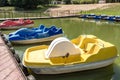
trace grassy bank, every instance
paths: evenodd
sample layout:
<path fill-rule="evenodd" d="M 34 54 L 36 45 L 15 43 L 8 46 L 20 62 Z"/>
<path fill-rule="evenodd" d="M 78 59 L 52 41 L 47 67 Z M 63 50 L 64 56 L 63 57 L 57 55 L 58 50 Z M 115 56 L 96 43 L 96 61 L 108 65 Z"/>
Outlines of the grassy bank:
<path fill-rule="evenodd" d="M 21 10 L 15 11 L 17 10 L 13 7 L 0 7 L 0 18 L 17 18 L 15 17 L 19 18 L 23 18 L 36 17 L 44 17 L 49 16 L 49 13 L 45 13 L 46 10 L 52 7 L 58 7 L 56 6 L 46 6 L 48 7 L 44 6 L 46 7 L 42 6 L 38 6 L 38 8 L 34 10 L 24 11 L 26 10 L 19 11 Z M 102 8 L 93 9 L 88 11 L 84 11 L 88 9 L 85 8 L 93 7 L 93 5 L 91 6 L 87 6 L 79 4 L 83 7 L 82 15 L 83 14 L 89 14 L 93 13 L 98 15 L 102 14 L 111 15 L 120 15 L 120 9 L 119 11 L 120 5 L 120 3 L 114 3 L 107 6 L 103 6 Z M 74 4 L 73 7 L 75 7 L 74 9 L 77 10 L 78 9 L 81 10 L 78 8 L 76 9 L 76 6 Z M 96 5 L 99 6 L 103 4 L 101 4 Z M 6 11 L 5 12 L 3 11 L 2 10 L 2 9 Z M 53 13 L 51 14 L 57 14 L 55 13 L 57 12 Z M 61 9 L 65 10 L 62 8 L 61 8 Z M 78 12 L 79 11 L 76 12 L 77 14 Z M 80 15 L 81 13 L 82 12 L 79 13 Z M 8 12 L 11 11 L 13 12 Z M 72 9 L 71 10 L 72 12 Z"/>
<path fill-rule="evenodd" d="M 44 13 L 47 9 L 51 7 L 52 6 L 44 6 L 46 7 L 42 6 L 38 6 L 38 8 L 33 10 L 23 10 L 22 8 L 8 7 L 10 6 L 6 7 L 0 7 L 0 18 L 16 18 L 20 17 L 24 18 L 29 17 L 35 17 L 48 16 L 48 14 Z"/>
<path fill-rule="evenodd" d="M 100 15 L 100 14 L 113 15 L 120 15 L 120 4 L 119 3 L 115 3 L 115 4 L 107 6 L 108 7 L 96 9 L 88 11 L 86 11 L 84 12 L 83 10 L 83 14 L 88 14 L 92 13 Z"/>

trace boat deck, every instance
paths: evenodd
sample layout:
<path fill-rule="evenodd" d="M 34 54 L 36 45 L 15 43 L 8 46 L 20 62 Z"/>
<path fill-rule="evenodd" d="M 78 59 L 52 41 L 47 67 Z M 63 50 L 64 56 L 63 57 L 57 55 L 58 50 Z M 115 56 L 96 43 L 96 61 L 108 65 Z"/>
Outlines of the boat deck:
<path fill-rule="evenodd" d="M 21 69 L 22 68 L 19 68 L 18 64 L 15 58 L 14 58 L 12 53 L 11 53 L 6 45 L 3 40 L 1 36 L 0 37 L 0 80 L 27 80 L 26 77 Z"/>

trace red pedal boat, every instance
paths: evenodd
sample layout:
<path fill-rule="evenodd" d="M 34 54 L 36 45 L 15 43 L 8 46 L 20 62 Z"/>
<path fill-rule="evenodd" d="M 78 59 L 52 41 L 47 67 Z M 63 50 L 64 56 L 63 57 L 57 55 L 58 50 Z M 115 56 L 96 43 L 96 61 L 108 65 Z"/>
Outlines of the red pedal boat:
<path fill-rule="evenodd" d="M 34 23 L 33 21 L 29 19 L 25 20 L 24 19 L 20 19 L 18 20 L 13 20 L 15 21 L 11 20 L 7 20 L 0 23 L 0 29 L 17 29 L 25 27 L 33 27 Z"/>

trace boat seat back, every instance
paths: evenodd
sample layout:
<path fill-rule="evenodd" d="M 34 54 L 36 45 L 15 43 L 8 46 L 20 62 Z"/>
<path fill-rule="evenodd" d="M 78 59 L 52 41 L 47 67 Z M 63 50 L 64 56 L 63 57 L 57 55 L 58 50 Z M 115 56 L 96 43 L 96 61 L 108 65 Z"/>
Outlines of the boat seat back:
<path fill-rule="evenodd" d="M 78 46 L 83 49 L 87 49 L 86 48 L 89 42 L 90 43 L 96 43 L 98 41 L 96 39 L 92 38 L 83 38 L 80 42 Z"/>
<path fill-rule="evenodd" d="M 71 43 L 68 39 L 61 37 L 62 38 L 58 38 L 53 41 L 49 47 L 46 53 L 46 58 L 49 58 L 52 64 L 65 64 L 74 62 L 80 60 L 80 55 L 81 51 L 80 48 L 73 44 L 72 45 L 72 41 Z"/>
<path fill-rule="evenodd" d="M 67 41 L 69 40 L 62 37 L 58 37 L 60 38 L 57 38 L 51 42 L 51 43 L 48 49 L 45 54 L 45 57 L 48 58 L 49 58 L 50 52 L 51 54 L 52 49 L 55 45 L 57 43 L 61 41 Z"/>
<path fill-rule="evenodd" d="M 71 42 L 75 44 L 76 45 L 77 45 L 82 41 L 83 37 L 79 36 L 79 37 L 71 40 Z"/>
<path fill-rule="evenodd" d="M 42 30 L 46 27 L 44 25 L 40 25 L 39 28 L 41 30 Z"/>
<path fill-rule="evenodd" d="M 87 53 L 90 54 L 95 54 L 99 52 L 103 47 L 102 47 L 98 44 L 94 44 L 91 48 Z"/>
<path fill-rule="evenodd" d="M 96 44 L 94 43 L 88 43 L 84 46 L 86 47 L 83 49 L 85 53 L 86 53 L 91 50 L 91 48 Z"/>
<path fill-rule="evenodd" d="M 79 47 L 78 47 L 70 42 L 67 38 L 61 37 L 56 39 L 50 44 L 50 45 L 46 53 L 46 58 L 54 57 L 58 57 L 66 55 L 66 53 L 70 53 L 72 55 L 81 53 L 80 52 L 80 51 Z"/>

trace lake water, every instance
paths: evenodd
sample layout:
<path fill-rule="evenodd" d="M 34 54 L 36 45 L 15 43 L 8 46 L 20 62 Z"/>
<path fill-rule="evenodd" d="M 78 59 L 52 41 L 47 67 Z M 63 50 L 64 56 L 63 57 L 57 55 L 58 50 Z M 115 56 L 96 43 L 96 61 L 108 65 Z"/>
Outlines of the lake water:
<path fill-rule="evenodd" d="M 35 20 L 35 27 L 40 25 L 41 24 L 45 24 L 43 25 L 50 27 L 48 26 L 54 25 L 62 28 L 64 32 L 66 37 L 70 39 L 76 38 L 77 37 L 82 34 L 91 34 L 96 36 L 101 39 L 105 41 L 107 41 L 113 44 L 117 47 L 118 52 L 120 55 L 120 22 L 117 23 L 117 22 L 98 21 L 92 20 L 86 20 L 78 18 L 67 18 L 63 19 L 64 18 L 60 19 L 45 19 Z M 93 70 L 78 72 L 66 74 L 56 75 L 39 75 L 33 74 L 36 78 L 38 80 L 120 80 L 120 57 L 118 57 L 112 65 L 102 68 Z M 33 46 L 44 44 L 50 44 L 50 42 L 46 42 L 48 43 L 41 43 L 29 45 L 13 45 L 16 51 L 16 54 L 17 52 L 22 59 L 23 52 L 27 49 L 26 48 Z M 15 30 L 4 30 L 3 33 L 7 34 Z"/>

